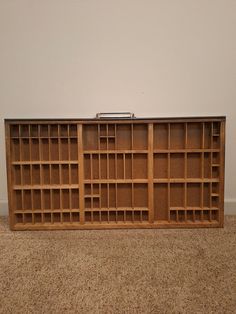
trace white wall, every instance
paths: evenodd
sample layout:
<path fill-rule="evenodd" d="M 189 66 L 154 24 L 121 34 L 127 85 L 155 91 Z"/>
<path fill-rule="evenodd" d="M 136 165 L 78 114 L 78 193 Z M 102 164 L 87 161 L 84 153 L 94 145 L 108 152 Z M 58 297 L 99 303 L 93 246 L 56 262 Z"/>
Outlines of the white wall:
<path fill-rule="evenodd" d="M 226 195 L 226 201 L 236 201 L 236 139 L 236 0 L 44 0 L 0 0 L 0 113 L 1 117 L 0 128 L 0 199 L 3 203 L 7 199 L 3 118 L 82 117 L 93 117 L 97 111 L 133 111 L 139 117 L 154 116 L 227 115 Z"/>

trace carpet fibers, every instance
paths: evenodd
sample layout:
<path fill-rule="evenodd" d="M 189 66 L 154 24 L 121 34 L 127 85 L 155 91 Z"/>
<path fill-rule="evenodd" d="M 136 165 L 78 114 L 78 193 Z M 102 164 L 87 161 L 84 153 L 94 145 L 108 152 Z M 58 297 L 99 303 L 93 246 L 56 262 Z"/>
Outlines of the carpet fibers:
<path fill-rule="evenodd" d="M 236 216 L 226 216 L 224 229 L 162 230 L 113 230 L 105 231 L 101 230 L 85 231 L 32 231 L 11 232 L 8 227 L 7 218 L 0 217 L 0 313 L 106 313 L 236 313 Z"/>

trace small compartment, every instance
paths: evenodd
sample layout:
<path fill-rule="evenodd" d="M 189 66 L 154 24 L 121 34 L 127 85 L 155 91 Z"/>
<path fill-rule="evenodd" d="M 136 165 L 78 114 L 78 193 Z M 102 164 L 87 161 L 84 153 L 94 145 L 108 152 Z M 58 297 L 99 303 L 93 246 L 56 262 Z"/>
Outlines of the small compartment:
<path fill-rule="evenodd" d="M 24 125 L 24 124 L 20 126 L 20 133 L 21 137 L 27 137 L 28 139 L 29 135 L 29 125 Z"/>
<path fill-rule="evenodd" d="M 173 178 L 184 178 L 184 154 L 182 153 L 171 153 L 170 156 L 170 177 Z"/>
<path fill-rule="evenodd" d="M 30 136 L 33 137 L 39 137 L 39 129 L 37 124 L 33 124 L 31 125 L 30 126 Z"/>
<path fill-rule="evenodd" d="M 219 207 L 219 197 L 217 196 L 213 196 L 212 199 L 212 207 Z"/>
<path fill-rule="evenodd" d="M 98 127 L 96 124 L 92 125 L 88 125 L 83 125 L 83 140 L 84 150 L 97 150 L 98 148 Z"/>
<path fill-rule="evenodd" d="M 204 183 L 203 188 L 203 205 L 204 207 L 208 207 L 209 209 L 210 205 L 210 183 Z"/>
<path fill-rule="evenodd" d="M 170 186 L 170 206 L 173 207 L 184 207 L 184 184 L 182 183 L 171 183 Z"/>
<path fill-rule="evenodd" d="M 134 211 L 134 221 L 136 222 L 140 222 L 141 220 L 141 212 L 139 211 Z"/>
<path fill-rule="evenodd" d="M 70 213 L 63 213 L 63 222 L 68 223 L 70 223 L 71 222 L 70 217 Z"/>
<path fill-rule="evenodd" d="M 39 185 L 40 183 L 40 165 L 32 165 L 32 184 L 35 185 Z"/>
<path fill-rule="evenodd" d="M 87 209 L 91 209 L 92 207 L 92 202 L 91 198 L 85 198 L 85 208 Z"/>
<path fill-rule="evenodd" d="M 50 152 L 50 158 L 51 156 L 50 160 L 54 161 L 58 161 L 59 159 L 59 146 L 58 139 L 50 139 L 50 143 L 51 147 Z"/>
<path fill-rule="evenodd" d="M 108 141 L 107 137 L 103 138 L 100 138 L 100 150 L 107 150 L 108 148 Z"/>
<path fill-rule="evenodd" d="M 160 220 L 167 220 L 168 216 L 168 184 L 162 183 L 157 183 L 159 184 L 154 184 L 154 219 L 155 221 Z"/>
<path fill-rule="evenodd" d="M 125 154 L 125 168 L 124 179 L 131 179 L 132 177 L 132 163 L 131 154 Z"/>
<path fill-rule="evenodd" d="M 108 138 L 108 150 L 115 150 L 115 138 L 110 138 L 112 137 Z"/>
<path fill-rule="evenodd" d="M 51 191 L 49 190 L 43 190 L 43 208 L 46 209 L 51 209 Z M 51 221 L 51 218 L 50 219 Z"/>
<path fill-rule="evenodd" d="M 79 207 L 79 190 L 77 189 L 72 189 L 71 192 L 71 205 L 73 209 L 78 209 Z"/>
<path fill-rule="evenodd" d="M 70 207 L 70 199 L 69 190 L 67 189 L 63 189 L 62 192 L 62 208 L 65 209 L 69 209 Z"/>
<path fill-rule="evenodd" d="M 201 199 L 201 184 L 197 183 L 187 183 L 187 206 L 192 207 L 200 207 Z"/>
<path fill-rule="evenodd" d="M 44 222 L 47 223 L 51 223 L 51 213 L 44 213 Z"/>
<path fill-rule="evenodd" d="M 24 161 L 29 161 L 30 159 L 30 150 L 29 139 L 22 139 L 21 142 L 22 159 Z"/>
<path fill-rule="evenodd" d="M 59 213 L 53 213 L 53 223 L 60 223 L 61 221 L 61 214 Z"/>
<path fill-rule="evenodd" d="M 210 153 L 204 153 L 204 178 L 210 178 L 211 176 L 211 157 Z"/>
<path fill-rule="evenodd" d="M 220 171 L 219 167 L 212 167 L 212 178 L 219 178 L 220 176 Z"/>
<path fill-rule="evenodd" d="M 85 222 L 91 222 L 92 221 L 92 217 L 91 212 L 86 211 L 85 214 Z"/>
<path fill-rule="evenodd" d="M 60 137 L 66 137 L 66 139 L 69 135 L 68 130 L 68 125 L 67 124 L 63 124 L 59 126 L 59 131 Z"/>
<path fill-rule="evenodd" d="M 59 134 L 58 132 L 59 130 L 58 129 L 58 125 L 57 124 L 54 124 L 49 126 L 50 128 L 50 137 L 53 138 L 53 137 L 57 138 Z"/>
<path fill-rule="evenodd" d="M 108 185 L 109 193 L 108 207 L 111 208 L 117 207 L 116 204 L 116 193 L 115 184 L 110 184 Z"/>
<path fill-rule="evenodd" d="M 117 207 L 131 207 L 132 205 L 132 186 L 133 185 L 125 183 L 127 184 L 118 184 L 117 187 Z"/>
<path fill-rule="evenodd" d="M 133 222 L 133 212 L 128 210 L 125 212 L 125 220 L 128 222 Z"/>
<path fill-rule="evenodd" d="M 120 222 L 124 222 L 124 211 L 117 211 L 117 221 Z"/>
<path fill-rule="evenodd" d="M 42 165 L 42 174 L 43 184 L 50 184 L 50 165 L 44 164 L 46 165 Z"/>
<path fill-rule="evenodd" d="M 214 221 L 219 221 L 219 211 L 217 210 L 212 210 L 211 213 L 211 219 Z"/>
<path fill-rule="evenodd" d="M 45 124 L 41 125 L 40 126 L 40 136 L 43 137 L 49 137 L 49 126 Z"/>
<path fill-rule="evenodd" d="M 215 149 L 219 149 L 220 147 L 220 137 L 218 136 L 213 136 L 212 141 L 212 143 L 213 147 L 211 148 Z"/>
<path fill-rule="evenodd" d="M 14 185 L 21 185 L 21 167 L 18 165 L 14 165 L 14 173 L 13 171 L 14 175 Z"/>
<path fill-rule="evenodd" d="M 39 144 L 39 140 L 37 139 L 31 139 L 31 159 L 32 161 L 36 161 L 40 160 Z"/>
<path fill-rule="evenodd" d="M 37 223 L 41 224 L 42 222 L 42 214 L 40 213 L 35 213 L 34 216 L 34 223 L 36 223 L 37 225 Z"/>
<path fill-rule="evenodd" d="M 85 195 L 91 195 L 92 194 L 91 189 L 91 185 L 89 184 L 85 184 Z"/>
<path fill-rule="evenodd" d="M 187 124 L 187 148 L 190 149 L 201 149 L 202 147 L 202 124 L 193 122 Z"/>
<path fill-rule="evenodd" d="M 10 128 L 10 135 L 12 138 L 17 137 L 17 139 L 20 135 L 19 130 L 19 125 L 11 125 Z"/>
<path fill-rule="evenodd" d="M 142 211 L 142 221 L 148 221 L 148 211 Z"/>
<path fill-rule="evenodd" d="M 124 155 L 122 154 L 117 154 L 117 164 L 116 168 L 117 174 L 117 179 L 124 179 Z"/>
<path fill-rule="evenodd" d="M 108 212 L 106 211 L 102 211 L 101 214 L 101 221 L 104 222 L 108 222 Z"/>
<path fill-rule="evenodd" d="M 211 147 L 211 123 L 204 123 L 204 148 L 206 149 L 210 149 Z"/>
<path fill-rule="evenodd" d="M 147 179 L 148 175 L 148 169 L 147 154 L 133 154 L 133 178 L 136 179 Z"/>
<path fill-rule="evenodd" d="M 41 139 L 41 143 L 42 159 L 44 161 L 48 161 L 49 159 L 49 140 L 47 139 Z"/>
<path fill-rule="evenodd" d="M 67 184 L 71 183 L 69 181 L 69 165 L 65 164 L 62 164 L 61 169 L 61 174 L 62 184 Z M 71 168 L 71 165 L 70 166 Z"/>
<path fill-rule="evenodd" d="M 212 193 L 219 195 L 219 183 L 217 182 L 213 182 L 212 185 Z"/>
<path fill-rule="evenodd" d="M 213 127 L 212 125 L 213 129 L 213 136 L 215 137 L 219 137 L 220 135 L 220 122 L 213 122 Z"/>
<path fill-rule="evenodd" d="M 170 126 L 170 149 L 184 149 L 185 147 L 185 124 L 183 123 L 171 123 Z"/>
<path fill-rule="evenodd" d="M 100 136 L 106 136 L 104 137 L 108 136 L 108 128 L 106 124 L 101 124 L 99 125 L 100 131 Z"/>
<path fill-rule="evenodd" d="M 133 124 L 133 149 L 136 150 L 146 150 L 148 147 L 148 125 L 146 124 Z"/>
<path fill-rule="evenodd" d="M 68 139 L 66 139 L 62 138 L 60 144 L 60 154 L 62 162 L 64 160 L 69 160 L 69 148 Z"/>
<path fill-rule="evenodd" d="M 22 183 L 24 185 L 30 185 L 31 183 L 31 178 L 30 165 L 23 165 L 22 168 L 22 174 L 23 178 Z"/>
<path fill-rule="evenodd" d="M 117 218 L 116 211 L 109 211 L 109 222 L 112 222 L 113 223 L 117 221 Z"/>
<path fill-rule="evenodd" d="M 31 196 L 32 191 L 30 190 L 24 190 L 23 193 L 23 206 L 24 210 L 32 210 L 32 194 Z"/>
<path fill-rule="evenodd" d="M 193 222 L 194 218 L 193 215 L 194 217 L 193 212 L 193 210 L 187 210 L 187 221 L 189 221 Z"/>
<path fill-rule="evenodd" d="M 72 137 L 77 137 L 77 124 L 71 124 L 69 127 L 69 136 Z"/>
<path fill-rule="evenodd" d="M 213 152 L 212 157 L 214 166 L 215 165 L 219 165 L 220 163 L 220 154 L 217 152 Z"/>
<path fill-rule="evenodd" d="M 60 178 L 59 169 L 59 165 L 52 164 L 51 167 L 51 184 L 60 184 Z"/>
<path fill-rule="evenodd" d="M 188 153 L 187 156 L 187 177 L 190 178 L 200 178 L 202 177 L 201 170 L 201 153 Z"/>
<path fill-rule="evenodd" d="M 108 136 L 115 136 L 115 124 L 108 124 Z"/>
<path fill-rule="evenodd" d="M 134 207 L 148 207 L 148 185 L 143 183 L 135 183 L 134 186 Z"/>
<path fill-rule="evenodd" d="M 183 210 L 179 210 L 178 213 L 178 221 L 180 222 L 184 222 L 185 220 L 185 211 Z"/>
<path fill-rule="evenodd" d="M 33 207 L 34 211 L 36 209 L 41 209 L 41 191 L 39 190 L 35 190 L 31 191 L 33 192 Z"/>
<path fill-rule="evenodd" d="M 18 139 L 13 139 L 11 142 L 12 157 L 13 161 L 19 161 L 21 160 L 20 145 L 20 140 Z"/>
<path fill-rule="evenodd" d="M 157 179 L 168 178 L 168 154 L 164 154 L 160 153 L 162 154 L 154 154 L 154 178 Z"/>
<path fill-rule="evenodd" d="M 170 214 L 170 221 L 172 222 L 176 222 L 177 220 L 177 212 L 176 211 L 172 211 L 171 209 Z"/>
<path fill-rule="evenodd" d="M 108 174 L 107 171 L 107 155 L 103 154 L 102 153 L 100 157 L 101 169 L 101 179 L 107 179 Z"/>
<path fill-rule="evenodd" d="M 23 214 L 15 214 L 15 221 L 16 225 L 17 223 L 22 224 L 23 222 Z"/>
<path fill-rule="evenodd" d="M 93 154 L 91 155 L 92 161 L 92 179 L 98 179 L 99 177 L 99 158 L 98 154 Z"/>
<path fill-rule="evenodd" d="M 25 214 L 24 215 L 24 222 L 27 224 L 32 224 L 32 220 L 33 216 L 32 218 L 32 213 L 27 213 Z"/>
<path fill-rule="evenodd" d="M 56 209 L 57 210 L 61 208 L 60 203 L 60 190 L 58 189 L 53 189 L 52 192 L 52 201 L 53 209 Z"/>
<path fill-rule="evenodd" d="M 89 154 L 85 154 L 84 157 L 84 176 L 85 180 L 90 180 L 91 178 L 91 163 L 90 158 L 91 158 Z"/>
<path fill-rule="evenodd" d="M 210 215 L 209 210 L 203 210 L 203 220 L 205 221 L 209 221 L 210 219 Z"/>
<path fill-rule="evenodd" d="M 106 208 L 108 207 L 108 189 L 107 184 L 101 184 L 101 207 Z"/>
<path fill-rule="evenodd" d="M 154 149 L 168 149 L 168 124 L 166 123 L 161 123 L 159 124 L 154 124 L 154 135 L 153 133 L 154 139 Z"/>
<path fill-rule="evenodd" d="M 115 159 L 115 154 L 109 154 L 109 179 L 114 179 L 116 178 L 116 174 Z"/>
<path fill-rule="evenodd" d="M 129 124 L 117 124 L 117 135 L 116 133 L 117 139 L 117 149 L 120 150 L 130 150 L 131 148 L 131 125 Z"/>
<path fill-rule="evenodd" d="M 78 165 L 76 164 L 71 164 L 71 184 L 77 184 L 79 183 L 78 172 Z"/>
<path fill-rule="evenodd" d="M 14 209 L 16 210 L 20 210 L 24 209 L 22 207 L 22 191 L 20 190 L 15 190 L 14 193 Z"/>
<path fill-rule="evenodd" d="M 78 222 L 76 223 L 80 222 L 80 216 L 79 212 L 73 212 L 72 215 L 72 222 Z"/>
<path fill-rule="evenodd" d="M 195 210 L 195 220 L 196 222 L 200 222 L 201 220 L 201 210 Z"/>
<path fill-rule="evenodd" d="M 77 139 L 73 139 L 75 138 L 71 139 L 70 140 L 70 159 L 76 161 L 78 160 L 78 150 Z"/>

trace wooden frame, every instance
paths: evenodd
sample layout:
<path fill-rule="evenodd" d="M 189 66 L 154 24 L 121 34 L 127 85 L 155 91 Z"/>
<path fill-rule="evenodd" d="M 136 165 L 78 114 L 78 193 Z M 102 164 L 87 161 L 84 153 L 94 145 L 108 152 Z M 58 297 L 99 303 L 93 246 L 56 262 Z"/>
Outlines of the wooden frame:
<path fill-rule="evenodd" d="M 5 119 L 8 189 L 10 227 L 12 230 L 83 229 L 126 228 L 177 228 L 200 227 L 222 227 L 224 219 L 224 165 L 225 143 L 225 117 L 192 117 L 188 118 L 108 119 L 82 119 L 78 120 L 54 119 L 45 120 Z"/>

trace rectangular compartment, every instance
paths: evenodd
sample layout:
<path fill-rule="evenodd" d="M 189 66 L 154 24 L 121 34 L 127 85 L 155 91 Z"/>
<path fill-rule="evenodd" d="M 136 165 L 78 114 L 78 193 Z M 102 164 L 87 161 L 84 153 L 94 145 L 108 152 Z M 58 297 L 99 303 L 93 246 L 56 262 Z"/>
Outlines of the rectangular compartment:
<path fill-rule="evenodd" d="M 154 178 L 157 179 L 168 178 L 168 154 L 158 153 L 160 154 L 154 154 Z"/>
<path fill-rule="evenodd" d="M 185 147 L 185 124 L 183 123 L 171 123 L 170 126 L 170 149 L 184 149 Z"/>
<path fill-rule="evenodd" d="M 155 221 L 162 220 L 167 220 L 168 218 L 168 184 L 164 183 L 157 183 L 159 184 L 154 184 L 154 219 Z"/>
<path fill-rule="evenodd" d="M 129 124 L 117 124 L 116 136 L 117 144 L 117 149 L 120 150 L 130 150 L 131 148 L 131 125 Z"/>
<path fill-rule="evenodd" d="M 23 165 L 22 168 L 22 184 L 25 185 L 30 185 L 31 183 L 31 176 L 30 165 Z"/>
<path fill-rule="evenodd" d="M 211 153 L 207 153 L 209 152 L 205 153 L 204 154 L 204 178 L 211 178 Z"/>
<path fill-rule="evenodd" d="M 58 184 L 56 185 L 60 184 L 60 176 L 59 165 L 53 164 L 51 166 L 51 182 L 49 183 L 54 184 Z"/>
<path fill-rule="evenodd" d="M 147 154 L 133 154 L 133 178 L 136 179 L 147 179 L 148 173 L 148 167 Z"/>
<path fill-rule="evenodd" d="M 10 134 L 11 138 L 19 138 L 20 134 L 20 126 L 18 125 L 11 125 L 10 128 Z"/>
<path fill-rule="evenodd" d="M 62 139 L 62 137 L 68 138 L 69 134 L 68 130 L 68 126 L 67 124 L 63 124 L 59 126 L 59 135 Z"/>
<path fill-rule="evenodd" d="M 18 139 L 12 139 L 11 142 L 12 159 L 14 161 L 20 161 L 21 159 L 20 144 L 20 140 Z"/>
<path fill-rule="evenodd" d="M 43 192 L 43 208 L 46 209 L 52 209 L 51 206 L 51 190 L 47 189 L 44 189 Z"/>
<path fill-rule="evenodd" d="M 57 124 L 53 124 L 49 126 L 50 130 L 50 137 L 53 138 L 53 137 L 58 138 L 59 136 L 59 126 Z"/>
<path fill-rule="evenodd" d="M 46 165 L 42 165 L 42 181 L 44 182 L 41 182 L 45 185 L 47 185 L 51 183 L 50 181 L 50 177 L 51 169 L 50 171 L 51 165 L 44 164 Z"/>
<path fill-rule="evenodd" d="M 84 150 L 97 150 L 98 148 L 98 127 L 96 124 L 90 125 L 89 124 L 83 126 L 83 138 Z"/>
<path fill-rule="evenodd" d="M 70 160 L 75 161 L 79 160 L 78 159 L 78 145 L 77 140 L 76 138 L 72 138 L 71 140 L 70 138 Z"/>
<path fill-rule="evenodd" d="M 170 177 L 173 178 L 184 178 L 184 154 L 182 153 L 171 153 L 170 156 Z"/>
<path fill-rule="evenodd" d="M 35 185 L 39 185 L 41 183 L 40 180 L 40 165 L 32 165 L 32 184 Z"/>
<path fill-rule="evenodd" d="M 190 149 L 201 149 L 202 147 L 202 124 L 200 123 L 191 122 L 187 124 L 187 148 Z"/>
<path fill-rule="evenodd" d="M 14 177 L 13 178 L 14 185 L 21 185 L 21 166 L 19 165 L 14 165 L 13 170 Z"/>
<path fill-rule="evenodd" d="M 187 207 L 200 207 L 201 205 L 201 184 L 197 183 L 187 183 Z"/>
<path fill-rule="evenodd" d="M 77 124 L 70 124 L 69 127 L 69 136 L 72 137 L 77 137 Z"/>
<path fill-rule="evenodd" d="M 38 189 L 34 190 L 33 191 L 33 209 L 35 210 L 40 209 L 42 208 L 41 199 L 41 190 L 36 190 Z"/>
<path fill-rule="evenodd" d="M 59 159 L 59 144 L 58 139 L 55 139 L 51 138 L 50 141 L 50 160 L 53 161 L 58 161 Z"/>
<path fill-rule="evenodd" d="M 25 161 L 29 161 L 30 159 L 30 148 L 29 139 L 26 139 L 24 138 L 20 140 L 21 146 L 21 152 L 22 160 Z"/>
<path fill-rule="evenodd" d="M 61 167 L 61 176 L 62 184 L 66 184 L 73 183 L 69 181 L 69 171 L 73 172 L 70 170 L 72 165 L 69 166 L 68 164 L 62 164 Z M 71 177 L 72 179 L 72 174 Z M 73 171 L 74 173 L 74 170 Z"/>
<path fill-rule="evenodd" d="M 61 209 L 60 198 L 60 190 L 58 189 L 53 189 L 52 192 L 52 205 L 54 210 L 56 210 Z"/>
<path fill-rule="evenodd" d="M 61 138 L 60 141 L 60 158 L 62 161 L 66 161 L 69 160 L 69 140 L 66 138 Z"/>
<path fill-rule="evenodd" d="M 45 124 L 43 124 L 39 126 L 40 130 L 40 137 L 49 137 L 49 125 Z"/>
<path fill-rule="evenodd" d="M 201 170 L 202 162 L 202 154 L 200 153 L 188 153 L 187 156 L 187 177 L 190 178 L 201 178 L 202 176 L 202 168 Z"/>
<path fill-rule="evenodd" d="M 69 189 L 63 189 L 62 192 L 62 209 L 70 209 L 70 193 Z"/>
<path fill-rule="evenodd" d="M 170 186 L 170 207 L 184 207 L 184 184 L 182 183 L 171 183 Z"/>
<path fill-rule="evenodd" d="M 117 184 L 117 207 L 131 207 L 132 205 L 132 185 L 127 183 Z"/>
<path fill-rule="evenodd" d="M 34 161 L 39 161 L 40 159 L 40 148 L 39 139 L 31 139 L 31 146 L 30 144 L 31 150 L 31 160 Z"/>
<path fill-rule="evenodd" d="M 72 209 L 79 209 L 79 190 L 77 189 L 72 189 L 71 192 L 71 203 Z"/>
<path fill-rule="evenodd" d="M 23 137 L 29 137 L 29 125 L 23 124 L 20 126 L 20 136 Z"/>
<path fill-rule="evenodd" d="M 49 139 L 44 139 L 46 138 L 42 139 L 41 140 L 41 146 L 42 160 L 44 161 L 48 161 L 49 159 L 50 152 L 49 149 Z"/>
<path fill-rule="evenodd" d="M 79 184 L 78 171 L 78 165 L 76 164 L 71 164 L 70 168 L 71 172 L 71 184 Z"/>
<path fill-rule="evenodd" d="M 148 148 L 148 125 L 146 124 L 133 124 L 133 149 L 136 150 L 147 150 Z"/>
<path fill-rule="evenodd" d="M 161 123 L 157 124 L 154 124 L 154 129 L 153 133 L 154 141 L 154 149 L 168 149 L 168 123 Z"/>
<path fill-rule="evenodd" d="M 13 196 L 14 194 L 14 210 L 22 210 L 23 208 L 23 191 L 19 190 L 15 190 Z"/>
<path fill-rule="evenodd" d="M 148 207 L 148 185 L 144 183 L 135 183 L 134 186 L 134 207 Z"/>

